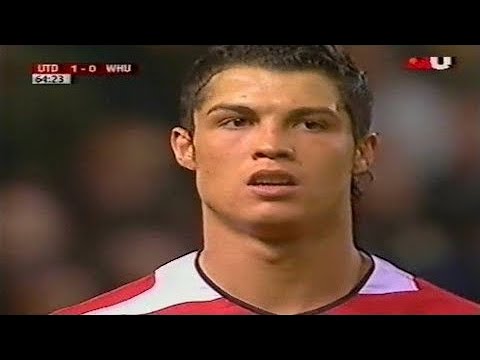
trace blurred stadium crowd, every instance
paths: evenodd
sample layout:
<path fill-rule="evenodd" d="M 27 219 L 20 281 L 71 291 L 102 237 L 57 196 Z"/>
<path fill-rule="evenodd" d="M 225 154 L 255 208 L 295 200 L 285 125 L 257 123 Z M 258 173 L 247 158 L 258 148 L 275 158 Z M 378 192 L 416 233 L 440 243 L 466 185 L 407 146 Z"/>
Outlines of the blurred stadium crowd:
<path fill-rule="evenodd" d="M 198 247 L 201 242 L 200 212 L 192 175 L 175 165 L 169 146 L 169 130 L 176 122 L 180 82 L 192 59 L 202 50 L 202 46 L 2 46 L 0 50 L 0 207 L 0 314 L 46 314 L 53 310 L 85 299 L 147 274 L 169 260 Z M 362 247 L 395 262 L 401 266 L 460 295 L 480 302 L 480 90 L 480 46 L 356 46 L 348 46 L 357 61 L 369 74 L 376 98 L 373 129 L 380 132 L 382 139 L 374 183 L 368 186 L 360 207 L 357 240 Z M 135 78 L 81 78 L 73 85 L 51 86 L 30 85 L 30 67 L 33 62 L 114 62 L 138 62 L 142 72 Z M 405 71 L 403 67 L 409 56 L 457 56 L 457 67 L 446 72 L 416 73 Z"/>

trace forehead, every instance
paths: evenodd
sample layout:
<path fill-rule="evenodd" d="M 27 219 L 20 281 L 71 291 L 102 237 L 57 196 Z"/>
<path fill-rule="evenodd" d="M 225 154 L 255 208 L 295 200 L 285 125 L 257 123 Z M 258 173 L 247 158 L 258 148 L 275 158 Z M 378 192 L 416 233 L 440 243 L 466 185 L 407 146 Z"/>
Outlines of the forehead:
<path fill-rule="evenodd" d="M 339 91 L 334 81 L 326 75 L 317 71 L 293 71 L 273 70 L 257 67 L 240 66 L 230 68 L 214 75 L 205 89 L 206 95 L 202 108 L 207 108 L 223 102 L 246 102 L 252 105 L 267 105 L 288 107 L 293 106 L 330 106 L 340 102 Z"/>

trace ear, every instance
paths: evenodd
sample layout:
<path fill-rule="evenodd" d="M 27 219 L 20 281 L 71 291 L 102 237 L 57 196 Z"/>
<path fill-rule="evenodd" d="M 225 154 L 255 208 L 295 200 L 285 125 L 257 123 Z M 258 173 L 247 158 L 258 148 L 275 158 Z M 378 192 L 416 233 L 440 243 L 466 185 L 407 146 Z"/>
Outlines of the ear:
<path fill-rule="evenodd" d="M 181 166 L 192 171 L 196 170 L 195 156 L 194 151 L 193 139 L 191 133 L 187 130 L 181 127 L 175 127 L 171 132 L 170 143 L 176 159 L 177 163 Z"/>
<path fill-rule="evenodd" d="M 353 175 L 360 175 L 367 172 L 371 168 L 375 161 L 376 154 L 377 148 L 379 141 L 379 137 L 377 133 L 369 133 L 357 146 L 355 152 L 353 167 L 352 171 Z"/>

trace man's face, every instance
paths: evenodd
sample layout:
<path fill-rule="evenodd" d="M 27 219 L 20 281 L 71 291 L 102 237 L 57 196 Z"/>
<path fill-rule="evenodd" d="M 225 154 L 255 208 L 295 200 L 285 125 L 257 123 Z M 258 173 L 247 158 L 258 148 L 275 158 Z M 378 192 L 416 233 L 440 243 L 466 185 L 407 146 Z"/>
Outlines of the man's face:
<path fill-rule="evenodd" d="M 303 71 L 274 71 L 262 68 L 242 66 L 228 69 L 214 76 L 204 90 L 205 99 L 194 113 L 195 129 L 192 146 L 184 142 L 180 147 L 178 137 L 172 136 L 172 144 L 180 164 L 195 171 L 198 190 L 203 206 L 225 220 L 238 226 L 249 226 L 288 223 L 305 224 L 314 222 L 331 213 L 338 213 L 339 207 L 349 207 L 350 187 L 355 148 L 349 116 L 340 107 L 340 95 L 336 86 L 330 78 L 317 72 Z"/>

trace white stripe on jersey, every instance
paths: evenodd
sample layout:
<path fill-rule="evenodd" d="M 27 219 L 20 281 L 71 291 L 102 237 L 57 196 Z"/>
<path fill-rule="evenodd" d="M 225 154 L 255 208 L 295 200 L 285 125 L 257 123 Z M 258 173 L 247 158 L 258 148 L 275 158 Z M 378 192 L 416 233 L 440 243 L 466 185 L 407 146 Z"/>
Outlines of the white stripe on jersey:
<path fill-rule="evenodd" d="M 408 273 L 385 260 L 376 256 L 372 256 L 374 263 L 374 271 L 363 287 L 359 292 L 359 294 L 384 294 L 402 292 L 418 291 L 419 290 L 415 282 L 413 275 Z"/>
<path fill-rule="evenodd" d="M 130 299 L 111 306 L 99 309 L 86 313 L 86 315 L 131 315 L 146 314 L 175 305 L 188 302 L 199 301 L 210 301 L 223 297 L 205 283 L 198 273 L 195 267 L 195 262 L 196 252 L 193 252 L 172 261 L 162 266 L 155 271 L 155 283 L 153 287 L 138 295 Z"/>

